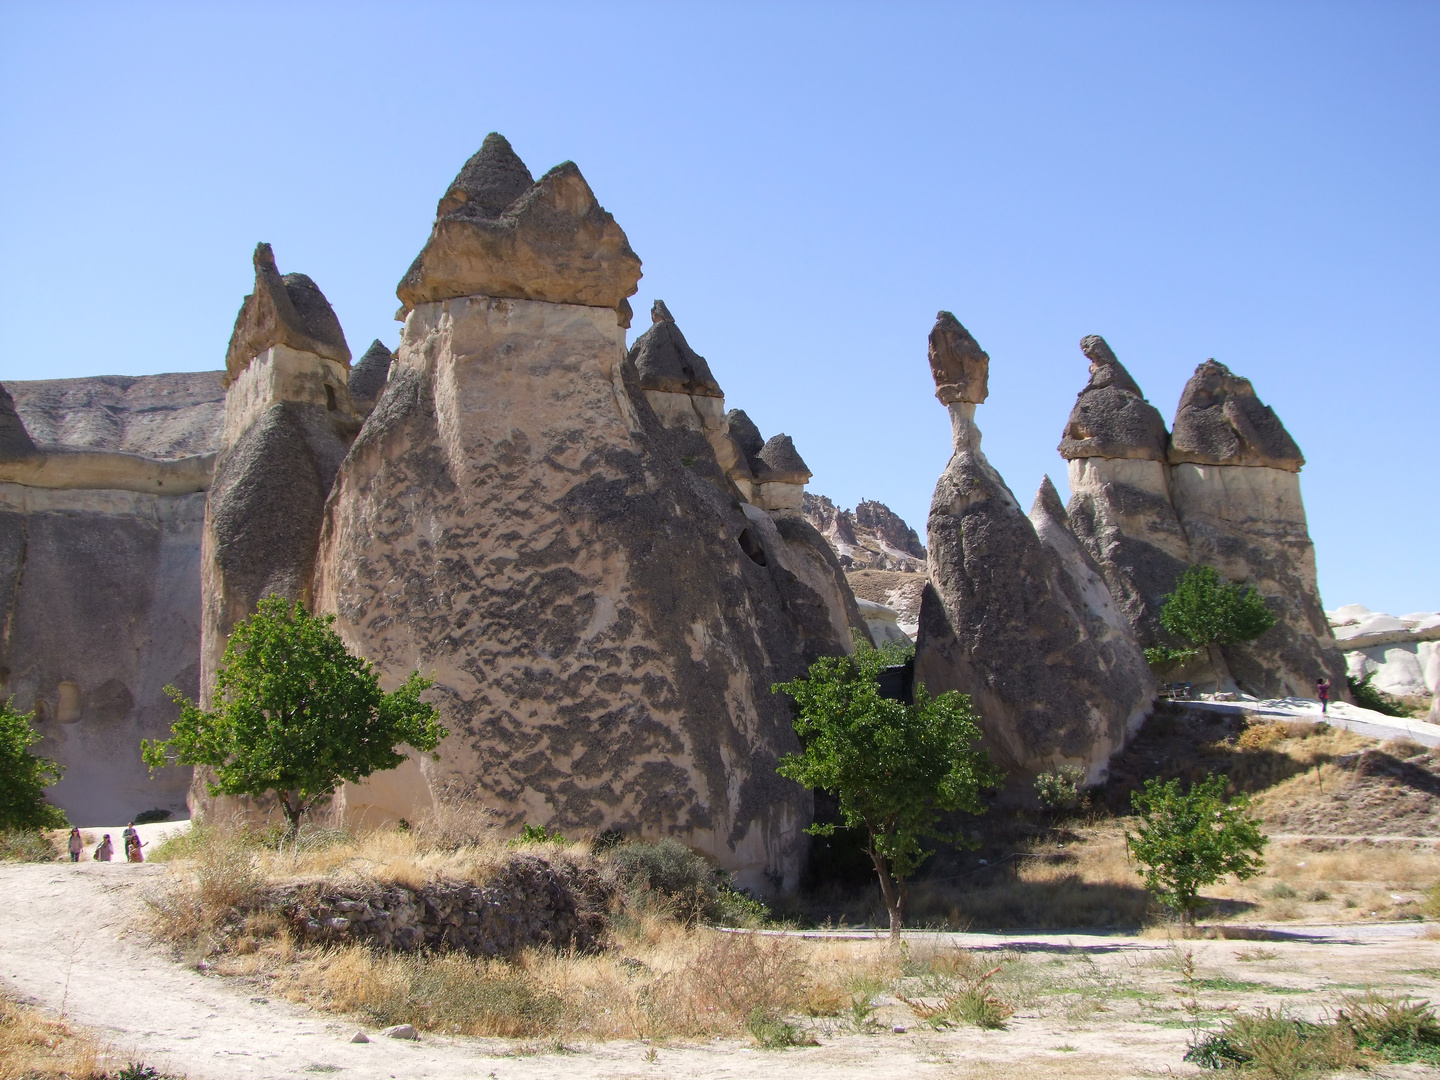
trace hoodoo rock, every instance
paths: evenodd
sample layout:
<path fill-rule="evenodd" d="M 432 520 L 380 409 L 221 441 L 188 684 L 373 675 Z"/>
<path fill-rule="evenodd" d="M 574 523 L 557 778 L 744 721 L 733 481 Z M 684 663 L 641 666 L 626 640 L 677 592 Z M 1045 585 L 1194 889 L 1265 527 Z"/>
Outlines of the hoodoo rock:
<path fill-rule="evenodd" d="M 837 563 L 823 561 L 824 541 L 803 521 L 750 504 L 722 466 L 704 417 L 652 402 L 652 393 L 715 400 L 719 388 L 663 311 L 629 357 L 614 307 L 633 290 L 640 267 L 621 231 L 568 163 L 522 191 L 523 168 L 500 137 L 492 135 L 442 200 L 433 237 L 398 291 L 410 309 L 388 384 L 340 470 L 330 499 L 315 577 L 317 609 L 337 614 L 336 629 L 393 684 L 417 667 L 436 680 L 432 693 L 449 731 L 434 760 L 419 760 L 342 792 L 351 821 L 411 815 L 426 799 L 469 796 L 493 808 L 500 822 L 674 836 L 713 855 L 746 885 L 767 892 L 796 883 L 810 811 L 809 793 L 774 773 L 779 756 L 797 747 L 788 702 L 769 685 L 804 672 L 816 657 L 850 650 L 847 608 L 860 621 Z M 679 382 L 657 379 L 677 357 L 691 369 Z M 827 575 L 796 571 L 811 549 Z"/>
<path fill-rule="evenodd" d="M 366 417 L 373 409 L 387 381 L 393 357 L 392 351 L 376 338 L 361 358 L 351 369 L 347 382 L 347 386 L 356 410 Z"/>
<path fill-rule="evenodd" d="M 1249 381 L 1232 375 L 1225 366 L 1210 360 L 1199 365 L 1181 396 L 1169 450 L 1171 494 L 1177 517 L 1188 539 L 1191 562 L 1209 565 L 1230 580 L 1254 586 L 1278 621 L 1258 640 L 1222 649 L 1230 672 L 1241 688 L 1264 697 L 1290 695 L 1313 697 L 1316 679 L 1324 675 L 1343 695 L 1345 664 L 1322 607 L 1317 582 L 1314 548 L 1309 534 L 1299 481 L 1302 453 L 1273 411 L 1258 400 Z"/>
<path fill-rule="evenodd" d="M 617 309 L 624 303 L 624 320 L 628 326 L 628 297 L 635 292 L 642 266 L 615 219 L 600 205 L 574 162 L 561 163 L 535 182 L 504 136 L 492 132 L 462 169 L 439 202 L 432 234 L 396 290 L 406 312 L 419 305 L 475 295 Z"/>
<path fill-rule="evenodd" d="M 227 386 L 220 448 L 206 506 L 201 553 L 202 597 L 200 694 L 207 703 L 213 692 L 218 665 L 233 625 L 253 613 L 261 598 L 272 595 L 309 602 L 325 503 L 335 476 L 361 423 L 348 389 L 350 354 L 332 310 L 319 289 L 305 277 L 307 324 L 332 328 L 323 352 L 296 336 L 281 340 L 253 331 L 258 319 L 251 314 L 264 309 L 255 298 L 269 294 L 274 280 L 291 281 L 304 275 L 278 277 L 268 244 L 256 248 L 256 292 L 247 297 L 227 352 Z M 191 794 L 192 809 L 213 813 L 218 807 L 206 790 L 204 770 L 198 770 Z M 259 345 L 260 351 L 247 356 L 246 351 Z"/>
<path fill-rule="evenodd" d="M 1067 459 L 1071 496 L 1068 512 L 1069 527 L 1103 572 L 1112 593 L 1143 645 L 1176 644 L 1158 623 L 1163 600 L 1189 564 L 1189 544 L 1171 503 L 1166 451 L 1167 432 L 1161 414 L 1144 399 L 1142 391 L 1101 336 L 1091 335 L 1081 340 L 1081 350 L 1090 362 L 1090 379 L 1073 408 L 1058 451 Z"/>
<path fill-rule="evenodd" d="M 82 826 L 128 820 L 145 811 L 184 816 L 189 769 L 163 770 L 152 777 L 139 756 L 139 740 L 167 736 L 177 711 L 162 690 L 172 684 L 193 697 L 199 682 L 200 544 L 205 498 L 220 428 L 222 371 L 131 377 L 114 376 L 12 383 L 0 393 L 0 610 L 5 613 L 0 645 L 0 695 L 35 716 L 36 752 L 59 762 L 66 771 L 46 797 Z"/>
<path fill-rule="evenodd" d="M 1093 782 L 1104 775 L 1110 755 L 1122 746 L 1148 713 L 1155 687 L 1128 627 L 1101 604 L 1103 582 L 1074 550 L 1068 560 L 1040 535 L 982 451 L 980 433 L 974 422 L 975 404 L 984 397 L 989 358 L 951 314 L 942 311 L 930 338 L 931 367 L 950 415 L 955 451 L 936 487 L 928 525 L 928 583 L 921 606 L 914 677 L 934 694 L 954 689 L 972 695 L 986 740 L 996 760 L 1011 773 L 1012 791 L 1021 792 L 1035 773 L 1066 764 L 1082 767 Z M 1041 520 L 1045 528 L 1062 527 L 1052 509 Z M 963 379 L 949 357 L 964 356 Z"/>
<path fill-rule="evenodd" d="M 226 386 L 234 381 L 253 359 L 276 345 L 315 355 L 347 367 L 352 357 L 337 318 L 321 291 L 307 275 L 296 273 L 279 275 L 270 244 L 260 242 L 254 251 L 255 285 L 253 293 L 246 296 L 236 320 L 226 357 Z"/>

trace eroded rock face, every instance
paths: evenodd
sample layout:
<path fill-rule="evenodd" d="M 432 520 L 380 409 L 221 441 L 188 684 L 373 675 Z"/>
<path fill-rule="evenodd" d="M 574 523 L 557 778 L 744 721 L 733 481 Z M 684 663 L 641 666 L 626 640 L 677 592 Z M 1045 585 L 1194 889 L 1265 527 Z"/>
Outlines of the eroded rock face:
<path fill-rule="evenodd" d="M 936 384 L 936 395 L 943 405 L 962 402 L 977 404 L 983 403 L 988 395 L 988 370 L 989 358 L 970 334 L 950 312 L 941 311 L 930 334 L 928 354 L 933 377 Z"/>
<path fill-rule="evenodd" d="M 724 394 L 704 358 L 691 348 L 662 300 L 657 299 L 652 306 L 652 327 L 636 340 L 629 352 L 629 360 L 636 368 L 641 388 L 647 392 L 656 391 L 722 399 Z"/>
<path fill-rule="evenodd" d="M 200 585 L 199 553 L 208 469 L 197 467 L 200 486 L 183 490 L 157 487 L 156 478 L 174 474 L 176 462 L 209 462 L 217 442 L 221 372 L 11 383 L 14 407 L 0 410 L 0 422 L 10 418 L 11 446 L 28 444 L 26 482 L 0 482 L 0 692 L 23 711 L 36 711 L 37 752 L 61 762 L 66 772 L 46 796 L 82 826 L 124 821 L 148 809 L 184 816 L 189 769 L 163 770 L 152 778 L 139 756 L 139 740 L 167 736 L 177 712 L 162 690 L 171 683 L 193 696 L 198 689 Z"/>
<path fill-rule="evenodd" d="M 16 410 L 14 402 L 9 392 L 0 385 L 0 458 L 11 458 L 28 456 L 36 451 L 36 445 L 26 429 Z"/>
<path fill-rule="evenodd" d="M 815 583 L 843 578 L 810 526 L 743 503 L 729 483 L 704 429 L 653 408 L 613 312 L 574 291 L 519 299 L 500 291 L 424 303 L 411 292 L 401 297 L 413 303 L 389 383 L 340 471 L 328 509 L 316 579 L 316 606 L 338 614 L 337 630 L 393 682 L 417 667 L 436 678 L 434 694 L 451 735 L 439 747 L 440 759 L 415 765 L 435 796 L 471 795 L 509 823 L 547 823 L 578 832 L 611 828 L 653 836 L 669 834 L 713 855 L 745 884 L 767 892 L 796 883 L 810 795 L 773 772 L 779 756 L 796 746 L 788 705 L 769 685 L 804 672 L 813 658 L 850 650 L 846 614 Z M 522 275 L 528 255 L 496 255 L 494 276 L 465 280 L 473 294 Z M 374 790 L 360 784 L 344 791 L 346 806 L 382 808 Z M 452 232 L 440 225 L 417 265 L 426 274 L 432 249 Z M 662 316 L 651 332 L 674 344 Z M 527 227 L 513 204 L 504 214 Z"/>
<path fill-rule="evenodd" d="M 235 380 L 252 358 L 277 345 L 313 354 L 348 368 L 351 355 L 336 317 L 328 302 L 313 281 L 304 274 L 279 275 L 270 245 L 264 242 L 257 244 L 252 260 L 255 270 L 255 287 L 253 293 L 246 296 L 236 319 L 226 358 L 226 387 Z"/>
<path fill-rule="evenodd" d="M 1184 389 L 1174 421 L 1168 457 L 1171 464 L 1190 463 L 1209 465 L 1256 466 L 1298 472 L 1305 462 L 1299 448 L 1272 409 L 1260 402 L 1249 380 L 1233 375 L 1226 366 L 1211 359 L 1199 365 Z"/>
<path fill-rule="evenodd" d="M 233 625 L 252 614 L 262 598 L 273 595 L 309 603 L 325 504 L 337 471 L 361 423 L 348 389 L 348 356 L 337 321 L 317 288 L 310 302 L 314 324 L 333 324 L 340 343 L 323 354 L 276 343 L 232 365 L 254 339 L 243 316 L 274 273 L 273 258 L 256 261 L 256 291 L 247 301 L 226 357 L 231 375 L 226 394 L 221 443 L 206 504 L 201 550 L 201 622 L 200 695 L 207 703 L 214 690 L 219 663 Z M 211 797 L 206 789 L 206 771 L 197 769 L 190 797 L 191 809 L 199 814 L 227 814 L 251 805 L 249 800 Z M 323 303 L 328 317 L 316 313 Z"/>
<path fill-rule="evenodd" d="M 926 552 L 915 531 L 884 504 L 871 500 L 862 500 L 853 512 L 836 506 L 829 498 L 806 492 L 802 501 L 802 511 L 806 518 L 828 541 L 847 573 L 867 569 L 921 572 L 925 565 Z"/>
<path fill-rule="evenodd" d="M 1139 386 L 1099 335 L 1082 338 L 1081 348 L 1090 363 L 1090 378 L 1069 417 L 1059 451 L 1068 461 L 1071 498 L 1068 509 L 1068 526 L 1101 570 L 1114 597 L 1143 645 L 1180 645 L 1159 625 L 1161 603 L 1189 564 L 1189 543 L 1171 502 L 1165 453 L 1167 434 L 1161 414 L 1145 400 Z"/>
<path fill-rule="evenodd" d="M 347 387 L 357 412 L 364 416 L 369 414 L 387 382 L 393 356 L 390 349 L 376 338 L 357 364 L 352 367 L 347 382 Z"/>
<path fill-rule="evenodd" d="M 432 235 L 396 290 L 406 312 L 420 304 L 473 295 L 534 300 L 617 309 L 624 303 L 623 321 L 628 325 L 628 297 L 636 291 L 641 264 L 614 218 L 601 207 L 574 162 L 561 163 L 535 183 L 504 137 L 492 132 L 440 200 Z"/>
<path fill-rule="evenodd" d="M 1093 781 L 1103 775 L 1109 758 L 1143 719 L 1151 703 L 1154 682 L 1116 661 L 1121 641 L 1132 651 L 1137 646 L 1097 611 L 1091 597 L 1096 581 L 1078 580 L 1052 545 L 1045 543 L 981 450 L 974 403 L 955 396 L 949 406 L 955 451 L 936 488 L 928 526 L 929 583 L 921 602 L 915 677 L 935 694 L 954 689 L 971 695 L 981 718 L 986 739 L 997 761 L 1011 773 L 1011 791 L 1022 794 L 1034 773 L 1065 764 L 1082 766 Z M 935 340 L 971 342 L 970 354 L 984 355 L 950 314 L 943 312 L 931 337 L 932 368 L 938 381 L 953 373 L 934 364 Z"/>

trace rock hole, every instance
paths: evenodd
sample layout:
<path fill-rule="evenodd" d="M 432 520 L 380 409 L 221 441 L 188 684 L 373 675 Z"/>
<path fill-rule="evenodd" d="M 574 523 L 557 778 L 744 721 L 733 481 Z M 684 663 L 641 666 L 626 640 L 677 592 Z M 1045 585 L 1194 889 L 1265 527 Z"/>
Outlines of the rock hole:
<path fill-rule="evenodd" d="M 747 526 L 739 534 L 738 543 L 747 556 L 758 565 L 763 567 L 767 565 L 765 552 Z"/>
<path fill-rule="evenodd" d="M 59 723 L 66 724 L 78 722 L 81 717 L 82 706 L 80 689 L 77 683 L 64 681 L 59 684 L 59 700 L 57 712 L 57 719 Z"/>
<path fill-rule="evenodd" d="M 325 384 L 326 405 L 327 411 L 336 411 L 338 406 L 334 388 L 330 384 Z"/>

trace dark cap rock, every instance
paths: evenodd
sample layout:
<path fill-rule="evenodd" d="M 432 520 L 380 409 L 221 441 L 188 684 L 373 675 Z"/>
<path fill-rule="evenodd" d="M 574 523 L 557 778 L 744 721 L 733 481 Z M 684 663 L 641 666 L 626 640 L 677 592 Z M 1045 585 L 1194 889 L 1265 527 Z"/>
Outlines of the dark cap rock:
<path fill-rule="evenodd" d="M 952 313 L 941 310 L 929 337 L 929 360 L 936 386 L 936 396 L 944 404 L 958 402 L 983 403 L 988 395 L 988 371 L 989 357 Z"/>
<path fill-rule="evenodd" d="M 723 397 L 723 392 L 714 378 L 705 359 L 691 348 L 662 301 L 656 300 L 652 308 L 652 326 L 633 343 L 628 355 L 638 372 L 642 389 L 711 397 Z"/>
<path fill-rule="evenodd" d="M 1090 334 L 1081 340 L 1081 350 L 1090 362 L 1090 380 L 1078 396 L 1065 428 L 1058 452 L 1067 459 L 1094 458 L 1166 460 L 1167 433 L 1162 415 L 1145 400 L 1139 386 L 1120 362 L 1102 337 Z"/>
<path fill-rule="evenodd" d="M 789 436 L 782 433 L 773 436 L 765 442 L 757 456 L 762 468 L 756 471 L 757 481 L 770 482 L 807 483 L 812 474 L 808 467 L 799 454 Z"/>
<path fill-rule="evenodd" d="M 255 290 L 245 297 L 235 323 L 226 356 L 226 385 L 233 381 L 255 356 L 276 345 L 285 345 L 297 350 L 310 352 L 348 367 L 351 355 L 338 320 L 322 292 L 307 275 L 296 273 L 280 276 L 270 244 L 258 243 L 252 258 L 255 271 Z"/>
<path fill-rule="evenodd" d="M 1225 365 L 1211 359 L 1199 365 L 1183 391 L 1174 421 L 1168 456 L 1172 464 L 1187 462 L 1223 465 L 1261 466 L 1298 472 L 1305 462 L 1302 453 L 1273 410 L 1259 400 L 1250 381 L 1233 374 Z"/>
<path fill-rule="evenodd" d="M 597 200 L 574 162 L 562 163 L 531 184 L 528 170 L 503 137 L 492 132 L 449 187 L 437 206 L 437 217 L 429 239 L 396 290 L 405 310 L 424 303 L 472 295 L 616 308 L 622 322 L 621 302 L 636 291 L 641 265 L 622 229 Z"/>
<path fill-rule="evenodd" d="M 11 459 L 27 456 L 35 452 L 36 445 L 27 431 L 11 396 L 4 386 L 0 384 L 0 459 Z"/>
<path fill-rule="evenodd" d="M 746 460 L 753 472 L 765 468 L 758 457 L 764 446 L 764 440 L 758 428 L 742 409 L 732 409 L 726 413 L 726 433 Z"/>
<path fill-rule="evenodd" d="M 377 338 L 353 367 L 348 380 L 348 388 L 352 397 L 358 400 L 373 401 L 378 398 L 387 381 L 394 354 Z"/>

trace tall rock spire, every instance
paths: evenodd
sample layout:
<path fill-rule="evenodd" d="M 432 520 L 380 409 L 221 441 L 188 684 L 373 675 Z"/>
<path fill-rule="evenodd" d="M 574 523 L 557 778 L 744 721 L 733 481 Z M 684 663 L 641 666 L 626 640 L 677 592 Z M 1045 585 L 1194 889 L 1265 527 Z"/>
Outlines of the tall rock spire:
<path fill-rule="evenodd" d="M 1119 361 L 1104 339 L 1095 334 L 1082 338 L 1081 349 L 1090 362 L 1090 380 L 1078 396 L 1067 423 L 1059 451 L 1066 459 L 1089 457 L 1165 460 L 1167 435 L 1162 415 L 1145 400 L 1138 385 Z"/>

